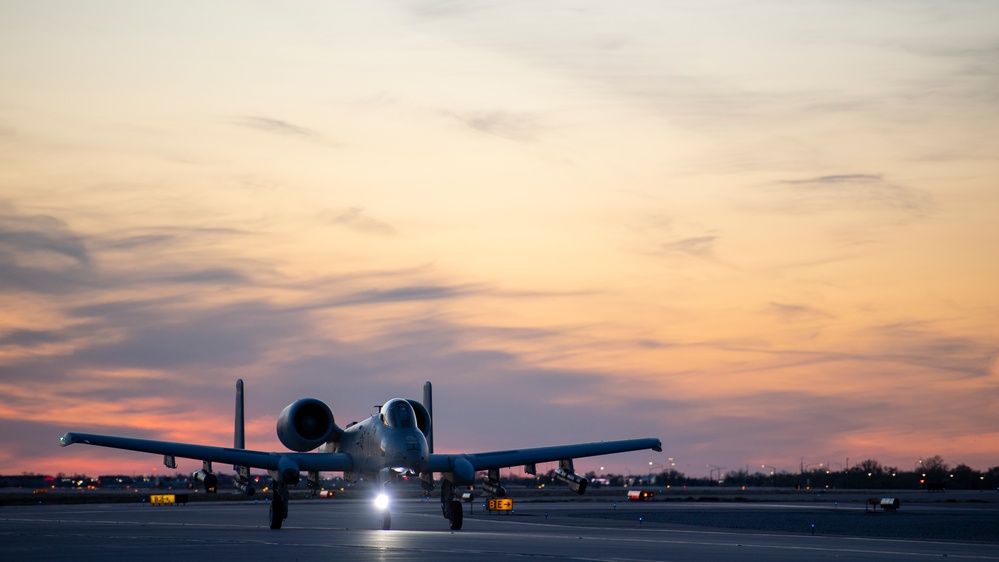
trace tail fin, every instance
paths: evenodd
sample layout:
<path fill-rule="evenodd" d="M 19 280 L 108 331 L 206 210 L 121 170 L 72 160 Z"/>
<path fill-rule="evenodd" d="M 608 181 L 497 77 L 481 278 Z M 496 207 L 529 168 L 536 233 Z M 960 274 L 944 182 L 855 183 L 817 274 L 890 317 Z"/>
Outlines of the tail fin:
<path fill-rule="evenodd" d="M 429 432 L 427 436 L 428 452 L 432 454 L 434 450 L 433 438 L 434 424 L 432 398 L 432 385 L 430 381 L 426 381 L 423 388 L 423 404 L 430 415 L 431 420 Z"/>
<path fill-rule="evenodd" d="M 235 411 L 234 434 L 234 449 L 245 449 L 244 416 L 243 379 L 238 379 L 236 383 L 236 396 Z"/>
<path fill-rule="evenodd" d="M 234 449 L 245 449 L 244 414 L 244 404 L 243 379 L 238 379 L 236 383 L 236 394 L 234 428 Z M 237 466 L 233 467 L 237 474 L 236 483 L 235 481 L 236 488 L 248 496 L 253 496 L 255 493 L 255 489 L 250 483 L 250 470 L 248 466 Z"/>

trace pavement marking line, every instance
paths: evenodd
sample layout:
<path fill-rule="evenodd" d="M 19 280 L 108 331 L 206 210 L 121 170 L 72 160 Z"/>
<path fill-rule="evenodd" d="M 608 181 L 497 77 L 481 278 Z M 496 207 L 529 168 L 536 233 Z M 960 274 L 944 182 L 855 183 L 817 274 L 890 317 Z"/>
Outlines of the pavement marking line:
<path fill-rule="evenodd" d="M 480 548 L 463 548 L 452 545 L 431 548 L 407 546 L 357 544 L 342 543 L 338 544 L 278 541 L 253 538 L 234 539 L 221 537 L 212 539 L 194 538 L 161 537 L 150 535 L 115 537 L 120 540 L 139 541 L 179 541 L 191 544 L 239 544 L 267 546 L 312 548 L 394 552 L 405 552 L 409 554 L 441 554 L 487 556 L 495 555 L 496 551 Z M 999 560 L 999 556 L 989 556 L 952 553 L 925 553 L 900 550 L 887 550 L 809 546 L 773 545 L 738 543 L 724 543 L 690 540 L 668 539 L 663 540 L 604 537 L 584 539 L 607 542 L 663 544 L 731 548 L 769 549 L 787 551 L 818 552 L 851 555 L 865 555 L 923 557 L 939 558 L 943 556 L 950 558 L 974 560 Z M 487 535 L 492 538 L 492 533 L 454 533 L 419 531 L 397 531 L 365 530 L 360 533 L 365 535 L 390 533 L 399 534 L 429 534 L 455 538 L 471 535 Z M 604 557 L 570 556 L 575 560 L 588 561 L 615 560 L 621 562 L 640 562 L 648 558 L 615 557 L 611 559 Z M 69 534 L 45 534 L 35 535 L 41 538 L 55 538 L 64 539 L 72 537 L 92 539 L 95 534 L 73 533 Z M 551 556 L 527 553 L 507 552 L 506 556 L 546 558 Z M 0 536 L 12 536 L 20 534 L 15 532 L 0 532 Z M 577 540 L 566 536 L 563 540 Z M 310 527 L 300 529 L 315 530 Z"/>
<path fill-rule="evenodd" d="M 662 544 L 678 544 L 696 546 L 730 547 L 831 552 L 840 552 L 848 554 L 870 554 L 931 557 L 938 558 L 943 554 L 935 553 L 914 552 L 907 550 L 881 550 L 870 548 L 833 547 L 757 544 L 742 542 L 728 544 L 724 543 L 664 538 L 626 538 L 609 536 L 611 537 L 588 537 L 589 540 Z M 642 532 L 658 533 L 693 534 L 698 535 L 760 537 L 786 539 L 809 540 L 813 537 L 799 536 L 794 534 L 752 533 L 741 534 L 729 531 L 712 531 L 651 528 Z M 927 541 L 921 541 L 885 538 L 857 537 L 822 535 L 823 539 L 841 541 L 860 541 L 886 543 L 949 546 L 978 546 L 982 543 Z M 565 524 L 509 520 L 497 518 L 496 522 L 509 525 L 518 525 L 552 529 L 558 527 L 565 529 L 572 528 Z M 999 556 L 988 556 L 947 553 L 946 557 L 982 560 L 999 560 Z M 585 529 L 612 532 L 620 532 L 621 528 L 609 527 L 587 527 L 578 529 Z M 567 539 L 578 537 L 579 533 L 567 531 L 560 536 Z M 475 517 L 475 521 L 494 521 Z M 423 516 L 430 514 L 412 514 Z"/>

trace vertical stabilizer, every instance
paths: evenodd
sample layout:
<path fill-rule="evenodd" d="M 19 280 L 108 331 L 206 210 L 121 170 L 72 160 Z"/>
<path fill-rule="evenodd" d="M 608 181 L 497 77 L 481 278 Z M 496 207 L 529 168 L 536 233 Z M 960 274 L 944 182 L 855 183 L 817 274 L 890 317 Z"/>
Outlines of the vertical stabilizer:
<path fill-rule="evenodd" d="M 236 395 L 234 425 L 234 449 L 245 449 L 244 416 L 244 403 L 243 380 L 239 378 L 236 383 Z M 235 484 L 236 488 L 248 496 L 253 496 L 255 493 L 255 489 L 250 483 L 250 470 L 249 466 L 237 466 L 233 467 L 237 474 Z"/>
<path fill-rule="evenodd" d="M 238 379 L 236 383 L 235 421 L 234 422 L 234 448 L 239 449 L 245 449 L 244 418 L 243 379 Z"/>
<path fill-rule="evenodd" d="M 432 399 L 432 385 L 430 381 L 426 381 L 423 388 L 423 404 L 430 415 L 431 420 L 429 434 L 427 435 L 428 451 L 431 455 L 434 451 L 433 437 L 434 425 L 434 419 Z"/>

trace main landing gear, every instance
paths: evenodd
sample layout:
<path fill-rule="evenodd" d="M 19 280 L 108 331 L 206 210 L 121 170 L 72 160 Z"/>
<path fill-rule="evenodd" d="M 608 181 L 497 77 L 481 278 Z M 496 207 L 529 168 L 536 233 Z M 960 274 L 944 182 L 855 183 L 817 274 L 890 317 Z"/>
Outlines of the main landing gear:
<path fill-rule="evenodd" d="M 456 496 L 454 484 L 447 479 L 443 479 L 441 483 L 441 501 L 443 516 L 448 519 L 452 530 L 461 530 L 463 521 L 463 507 L 459 498 Z"/>
<path fill-rule="evenodd" d="M 281 529 L 283 521 L 288 517 L 288 506 L 289 494 L 287 484 L 273 481 L 273 498 L 270 507 L 270 528 L 274 530 Z"/>

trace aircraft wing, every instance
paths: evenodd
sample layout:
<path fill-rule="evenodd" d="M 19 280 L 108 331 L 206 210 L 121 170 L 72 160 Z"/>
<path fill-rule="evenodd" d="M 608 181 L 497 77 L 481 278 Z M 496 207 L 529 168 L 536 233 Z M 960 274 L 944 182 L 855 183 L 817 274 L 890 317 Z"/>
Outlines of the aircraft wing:
<path fill-rule="evenodd" d="M 464 454 L 430 454 L 428 460 L 428 470 L 435 472 L 454 472 L 460 475 L 463 480 L 471 480 L 475 471 L 494 469 L 547 462 L 649 449 L 657 451 L 662 451 L 661 440 L 653 438 L 636 439 L 543 447 Z"/>
<path fill-rule="evenodd" d="M 218 447 L 181 443 L 81 433 L 66 433 L 60 440 L 60 446 L 66 446 L 77 443 L 156 454 L 168 455 L 178 457 L 272 470 L 279 470 L 279 464 L 282 459 L 291 459 L 302 471 L 349 471 L 353 469 L 352 457 L 344 453 L 282 453 Z"/>

